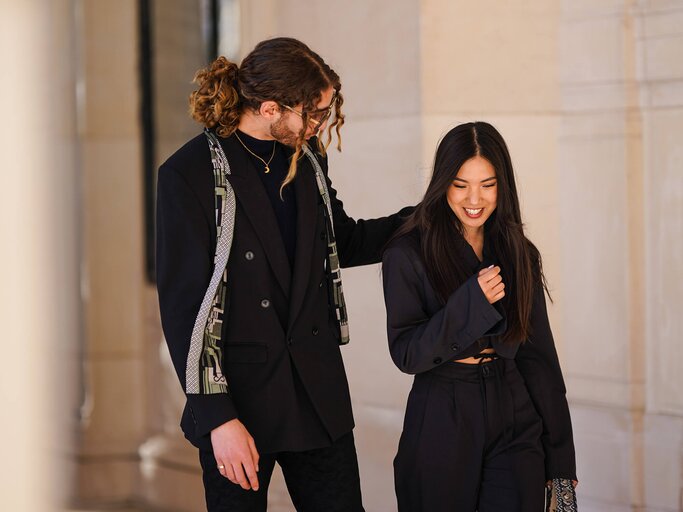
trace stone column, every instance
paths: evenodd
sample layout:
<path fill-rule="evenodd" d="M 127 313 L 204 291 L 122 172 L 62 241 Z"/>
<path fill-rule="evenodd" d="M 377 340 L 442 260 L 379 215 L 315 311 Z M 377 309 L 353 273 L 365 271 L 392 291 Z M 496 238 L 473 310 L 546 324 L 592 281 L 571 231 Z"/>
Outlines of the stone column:
<path fill-rule="evenodd" d="M 34 0 L 15 2 L 3 0 L 0 4 L 0 61 L 4 74 L 0 95 L 0 235 L 2 246 L 0 253 L 0 335 L 3 347 L 3 368 L 0 374 L 0 392 L 3 409 L 2 437 L 3 443 L 0 477 L 0 509 L 14 511 L 55 510 L 69 492 L 74 468 L 64 457 L 73 446 L 73 421 L 77 407 L 77 386 L 79 382 L 80 302 L 79 290 L 80 244 L 79 228 L 80 178 L 77 152 L 73 1 L 61 0 L 47 3 Z"/>
<path fill-rule="evenodd" d="M 652 2 L 639 0 L 634 8 L 638 18 L 638 30 L 636 34 L 636 75 L 638 80 L 642 113 L 642 151 L 643 173 L 641 183 L 643 197 L 642 206 L 643 245 L 640 252 L 643 256 L 644 274 L 644 342 L 646 384 L 642 466 L 639 470 L 645 479 L 642 491 L 647 509 L 667 511 L 683 510 L 683 373 L 683 318 L 681 314 L 683 283 L 683 62 L 683 1 Z"/>
<path fill-rule="evenodd" d="M 683 433 L 681 389 L 680 309 L 681 199 L 683 192 L 680 143 L 683 72 L 678 56 L 683 46 L 683 5 L 679 2 L 602 1 L 598 2 L 563 2 L 560 61 L 562 65 L 561 212 L 563 287 L 568 298 L 563 313 L 568 385 L 572 397 L 583 510 L 679 510 L 681 499 Z"/>
<path fill-rule="evenodd" d="M 137 451 L 146 431 L 144 380 L 146 366 L 144 358 L 145 329 L 144 304 L 146 287 L 144 274 L 142 169 L 138 69 L 138 2 L 131 0 L 116 2 L 83 0 L 76 2 L 81 34 L 79 96 L 81 103 L 81 123 L 79 133 L 82 144 L 83 187 L 84 285 L 85 342 L 82 354 L 84 401 L 81 409 L 80 446 L 76 455 L 79 466 L 79 501 L 83 504 L 129 504 L 137 490 L 139 466 Z"/>
<path fill-rule="evenodd" d="M 642 207 L 643 203 L 642 121 L 638 101 L 638 85 L 635 75 L 635 38 L 636 22 L 633 11 L 622 2 L 605 1 L 587 3 L 563 2 L 561 45 L 560 53 L 563 119 L 560 143 L 560 197 L 562 244 L 562 287 L 567 298 L 563 311 L 566 380 L 572 400 L 582 506 L 591 510 L 604 510 L 605 501 L 612 507 L 626 507 L 631 503 L 642 503 L 642 446 L 644 342 L 642 317 L 643 277 L 642 249 L 643 245 Z"/>

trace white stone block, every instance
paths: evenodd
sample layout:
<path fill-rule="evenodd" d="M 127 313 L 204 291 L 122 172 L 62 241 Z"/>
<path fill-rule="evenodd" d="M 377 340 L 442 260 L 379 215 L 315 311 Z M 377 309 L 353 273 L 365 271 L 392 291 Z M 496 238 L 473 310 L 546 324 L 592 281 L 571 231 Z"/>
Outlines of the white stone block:
<path fill-rule="evenodd" d="M 423 92 L 423 112 L 428 115 L 440 115 L 446 113 L 470 113 L 480 110 L 521 113 L 528 112 L 549 112 L 554 110 L 559 98 L 556 86 L 557 66 L 557 23 L 560 7 L 554 2 L 528 1 L 522 2 L 467 2 L 461 1 L 445 2 L 431 1 L 422 5 L 421 68 Z"/>
<path fill-rule="evenodd" d="M 393 462 L 397 449 L 402 427 L 404 414 L 404 407 L 397 409 L 387 408 L 379 406 L 362 406 L 355 408 L 354 414 L 357 426 L 354 432 L 355 440 L 358 456 L 364 507 L 368 512 L 395 512 L 397 508 L 394 485 Z"/>
<path fill-rule="evenodd" d="M 349 309 L 349 317 L 352 341 L 349 345 L 341 348 L 347 370 L 352 400 L 355 408 L 370 405 L 400 409 L 404 407 L 408 391 L 412 383 L 412 377 L 401 373 L 392 362 L 388 347 L 386 332 L 386 317 L 379 265 L 343 270 L 346 298 Z"/>
<path fill-rule="evenodd" d="M 572 20 L 594 18 L 619 15 L 623 10 L 624 6 L 623 0 L 563 0 L 561 2 L 563 19 L 568 20 Z"/>
<path fill-rule="evenodd" d="M 644 120 L 645 202 L 646 322 L 648 365 L 648 409 L 654 412 L 667 412 L 679 415 L 683 414 L 683 344 L 683 317 L 681 313 L 681 293 L 683 289 L 683 213 L 683 146 L 680 141 L 683 130 L 683 109 L 671 110 L 654 110 L 647 113 Z"/>
<path fill-rule="evenodd" d="M 639 99 L 637 83 L 614 82 L 616 83 L 571 83 L 562 86 L 562 108 L 569 113 L 578 112 L 604 111 L 606 110 L 621 111 L 626 108 L 637 108 Z"/>
<path fill-rule="evenodd" d="M 562 250 L 562 287 L 564 300 L 563 323 L 566 359 L 570 373 L 599 376 L 604 380 L 618 382 L 626 377 L 628 369 L 628 326 L 625 320 L 628 316 L 628 255 L 626 185 L 624 173 L 624 139 L 599 137 L 594 139 L 563 139 L 560 148 L 560 222 Z"/>
<path fill-rule="evenodd" d="M 628 507 L 631 502 L 631 447 L 632 439 L 630 414 L 624 410 L 587 407 L 572 403 L 571 409 L 577 460 L 577 475 L 580 482 L 576 492 L 581 511 L 585 502 L 594 502 L 593 510 L 623 510 L 619 507 Z M 598 509 L 597 502 L 602 508 Z"/>
<path fill-rule="evenodd" d="M 591 18 L 576 20 L 567 20 L 561 24 L 560 33 L 560 80 L 563 86 L 570 84 L 601 84 L 618 82 L 623 80 L 624 68 L 624 32 L 621 16 L 615 16 Z"/>
<path fill-rule="evenodd" d="M 641 17 L 642 21 L 641 28 L 642 26 L 641 37 L 645 40 L 662 37 L 680 36 L 683 23 L 683 6 L 679 0 L 670 1 L 670 7 L 659 10 L 655 7 L 646 5 L 651 2 L 641 2 L 643 9 Z"/>
<path fill-rule="evenodd" d="M 645 484 L 645 500 L 648 506 L 658 510 L 674 511 L 683 509 L 683 418 L 671 416 L 647 415 L 645 419 L 644 439 L 645 467 L 643 473 Z"/>
<path fill-rule="evenodd" d="M 643 107 L 662 108 L 678 108 L 683 107 L 683 80 L 652 82 L 642 86 L 643 96 Z"/>
<path fill-rule="evenodd" d="M 420 118 L 412 115 L 386 118 L 369 118 L 361 120 L 352 119 L 343 127 L 342 134 L 343 151 L 340 153 L 331 145 L 328 151 L 329 159 L 330 176 L 339 198 L 343 201 L 347 213 L 354 218 L 364 218 L 388 215 L 405 206 L 414 205 L 419 198 L 419 169 L 421 142 L 420 127 Z"/>
<path fill-rule="evenodd" d="M 661 80 L 679 80 L 683 78 L 683 32 L 673 36 L 665 36 L 646 40 L 641 43 L 642 47 L 644 62 L 644 71 L 643 78 L 648 81 Z"/>

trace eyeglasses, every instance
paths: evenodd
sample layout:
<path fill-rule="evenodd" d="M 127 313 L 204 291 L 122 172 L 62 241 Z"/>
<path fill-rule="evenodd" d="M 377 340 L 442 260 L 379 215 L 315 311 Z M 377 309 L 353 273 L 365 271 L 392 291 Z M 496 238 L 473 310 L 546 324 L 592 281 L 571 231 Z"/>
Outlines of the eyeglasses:
<path fill-rule="evenodd" d="M 336 94 L 336 90 L 335 93 L 332 97 L 329 107 L 323 109 L 319 109 L 312 112 L 308 115 L 308 121 L 312 124 L 314 128 L 318 128 L 328 120 L 331 116 L 334 106 Z M 289 106 L 283 104 L 282 107 L 283 107 L 299 116 L 299 117 L 303 118 L 303 113 Z"/>
<path fill-rule="evenodd" d="M 320 126 L 330 118 L 334 106 L 332 103 L 329 108 L 313 111 L 308 116 L 308 120 L 316 129 Z M 283 107 L 299 116 L 299 117 L 303 118 L 303 113 L 291 107 L 286 105 L 282 105 Z"/>

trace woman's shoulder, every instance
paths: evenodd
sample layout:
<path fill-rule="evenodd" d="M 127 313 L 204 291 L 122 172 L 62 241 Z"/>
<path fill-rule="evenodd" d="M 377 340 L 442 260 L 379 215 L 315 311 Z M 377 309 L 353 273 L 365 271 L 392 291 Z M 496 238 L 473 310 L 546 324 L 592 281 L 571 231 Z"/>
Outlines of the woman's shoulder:
<path fill-rule="evenodd" d="M 420 235 L 417 229 L 413 229 L 392 239 L 387 245 L 384 252 L 383 261 L 385 262 L 389 259 L 402 256 L 416 263 L 421 261 Z"/>
<path fill-rule="evenodd" d="M 416 228 L 395 237 L 387 244 L 386 250 L 399 249 L 412 251 L 418 253 L 420 252 L 420 235 L 418 229 Z"/>

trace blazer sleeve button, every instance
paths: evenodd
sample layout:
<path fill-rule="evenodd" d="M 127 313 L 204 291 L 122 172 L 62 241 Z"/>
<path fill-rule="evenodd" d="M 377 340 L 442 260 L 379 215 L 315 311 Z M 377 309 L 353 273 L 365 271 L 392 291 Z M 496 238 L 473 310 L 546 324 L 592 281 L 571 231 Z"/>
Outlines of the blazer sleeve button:
<path fill-rule="evenodd" d="M 268 308 L 270 305 L 270 301 L 267 299 L 263 299 L 261 302 L 261 307 L 264 308 Z"/>
<path fill-rule="evenodd" d="M 458 351 L 460 348 L 461 347 L 457 344 L 455 343 L 450 346 L 453 351 Z"/>
<path fill-rule="evenodd" d="M 312 334 L 315 336 L 317 336 L 319 332 L 318 328 L 316 327 L 315 326 L 312 330 Z"/>
<path fill-rule="evenodd" d="M 434 364 L 438 365 L 442 363 L 442 358 L 438 357 L 436 357 L 433 361 Z"/>
<path fill-rule="evenodd" d="M 250 261 L 254 259 L 254 253 L 251 251 L 247 251 L 245 254 L 245 258 Z"/>

